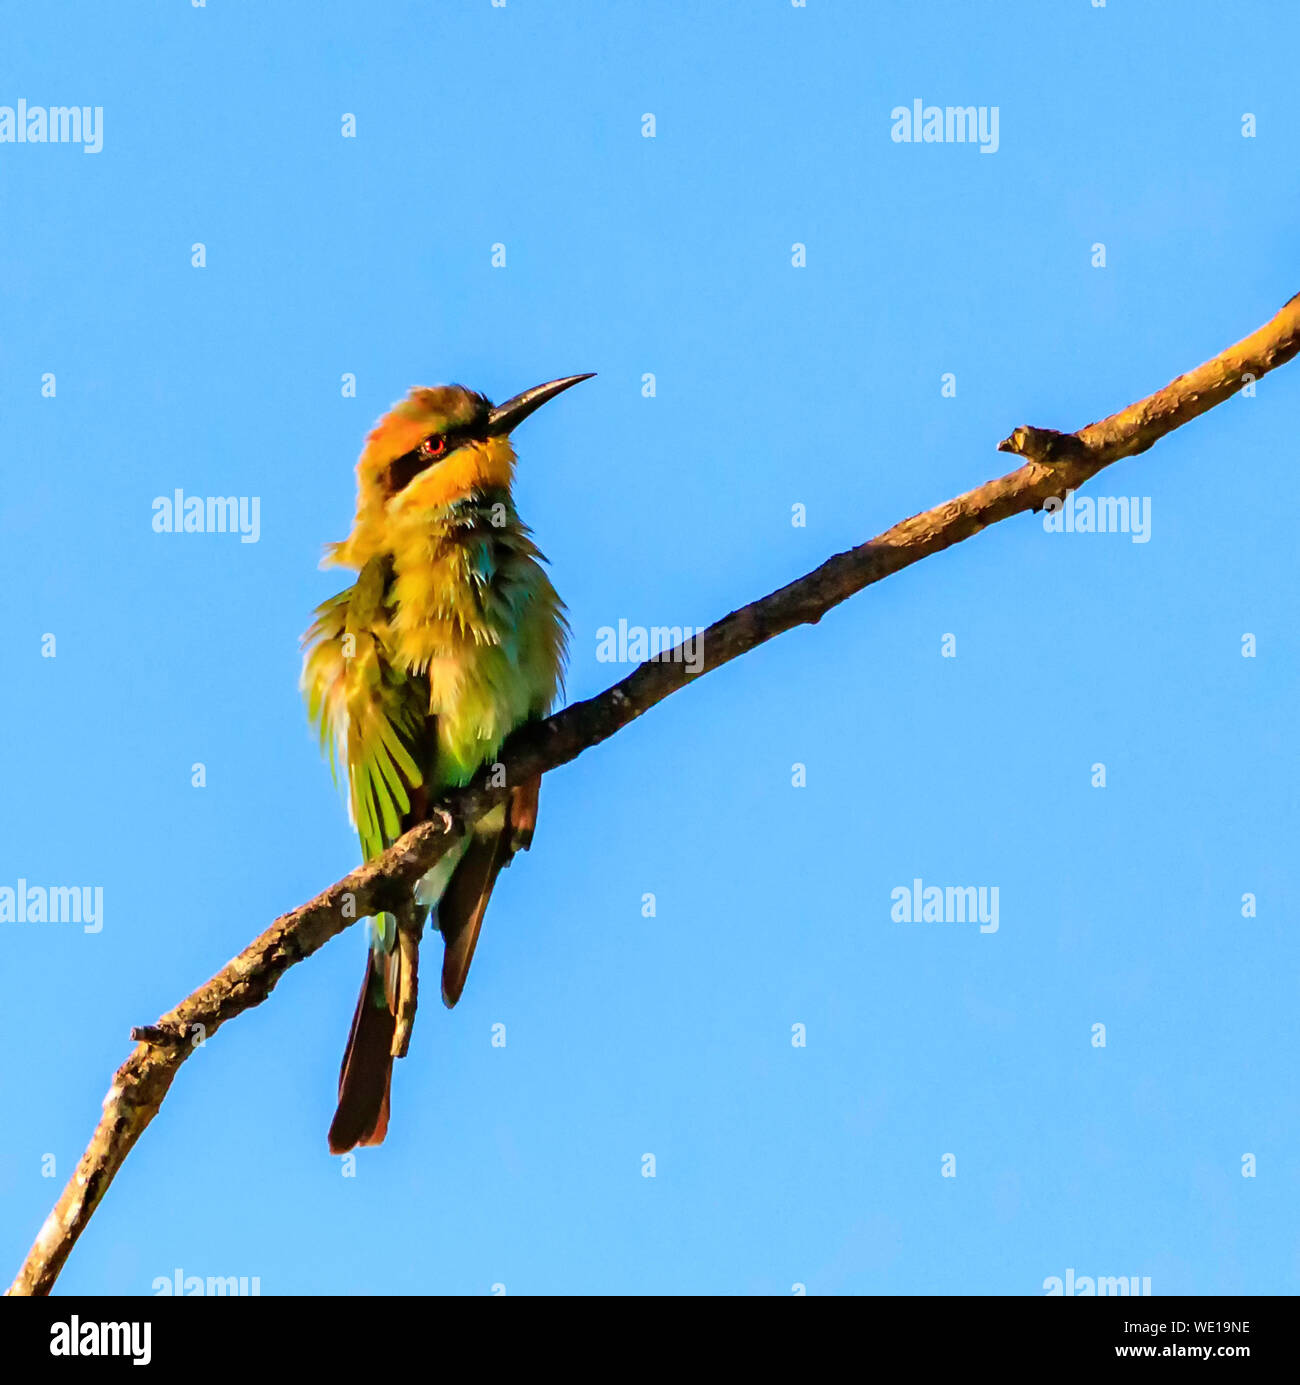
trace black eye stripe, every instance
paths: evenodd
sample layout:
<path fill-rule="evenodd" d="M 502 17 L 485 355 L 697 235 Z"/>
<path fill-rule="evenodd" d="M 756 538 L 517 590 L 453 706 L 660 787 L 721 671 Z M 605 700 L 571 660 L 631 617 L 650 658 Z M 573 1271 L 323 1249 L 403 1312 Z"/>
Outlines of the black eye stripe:
<path fill-rule="evenodd" d="M 440 462 L 453 451 L 467 441 L 484 438 L 487 433 L 476 423 L 451 429 L 441 434 L 430 434 L 412 449 L 389 464 L 388 473 L 388 493 L 395 495 L 405 488 L 417 475 Z M 441 439 L 445 444 L 442 451 L 432 456 L 424 455 L 421 450 L 425 443 L 431 440 Z"/>

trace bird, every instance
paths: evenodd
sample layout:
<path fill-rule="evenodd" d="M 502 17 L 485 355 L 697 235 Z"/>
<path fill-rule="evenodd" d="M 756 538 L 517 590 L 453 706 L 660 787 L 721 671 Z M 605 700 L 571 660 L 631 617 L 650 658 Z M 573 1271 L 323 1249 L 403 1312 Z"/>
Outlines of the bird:
<path fill-rule="evenodd" d="M 319 605 L 303 638 L 302 692 L 335 777 L 345 770 L 349 811 L 367 862 L 433 813 L 442 792 L 467 783 L 496 756 L 509 732 L 549 712 L 562 691 L 569 633 L 565 610 L 512 496 L 516 458 L 510 433 L 533 412 L 593 373 L 554 379 L 493 406 L 487 397 L 456 384 L 412 389 L 370 431 L 358 462 L 356 515 L 347 539 L 326 545 L 322 566 L 341 566 L 357 573 L 352 585 Z M 337 1108 L 327 1136 L 332 1154 L 381 1143 L 388 1130 L 393 1060 L 406 1054 L 418 996 L 418 944 L 431 913 L 444 944 L 441 981 L 443 1003 L 451 1009 L 461 997 L 495 880 L 517 851 L 529 848 L 536 827 L 540 775 L 518 784 L 420 880 L 404 916 L 382 913 L 370 920 L 370 951 L 340 1071 Z"/>

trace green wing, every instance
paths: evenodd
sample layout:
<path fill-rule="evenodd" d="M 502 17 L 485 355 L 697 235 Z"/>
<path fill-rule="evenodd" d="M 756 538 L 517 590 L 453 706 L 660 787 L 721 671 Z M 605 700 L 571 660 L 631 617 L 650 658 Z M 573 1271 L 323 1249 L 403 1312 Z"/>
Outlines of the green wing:
<path fill-rule="evenodd" d="M 392 578 L 391 558 L 374 557 L 362 570 L 353 586 L 320 605 L 304 638 L 303 687 L 310 719 L 317 727 L 337 781 L 339 763 L 346 765 L 351 817 L 357 829 L 365 860 L 372 859 L 401 835 L 414 795 L 431 775 L 436 745 L 426 680 L 397 669 L 388 656 L 389 595 Z"/>

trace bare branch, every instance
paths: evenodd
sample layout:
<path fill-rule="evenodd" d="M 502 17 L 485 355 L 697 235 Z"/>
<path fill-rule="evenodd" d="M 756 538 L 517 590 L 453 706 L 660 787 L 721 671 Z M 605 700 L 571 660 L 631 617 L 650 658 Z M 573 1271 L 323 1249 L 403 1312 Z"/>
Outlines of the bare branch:
<path fill-rule="evenodd" d="M 817 622 L 828 610 L 875 582 L 1015 514 L 1036 510 L 1122 457 L 1133 456 L 1300 352 L 1300 293 L 1264 327 L 1159 391 L 1111 416 L 1068 434 L 1032 427 L 1019 427 L 998 448 L 1027 458 L 1019 469 L 901 523 L 852 550 L 836 555 L 809 574 L 721 619 L 703 633 L 703 660 L 692 673 L 681 648 L 640 665 L 618 684 L 510 737 L 500 757 L 508 783 L 517 783 L 566 763 L 607 738 L 701 673 L 719 667 L 794 626 Z M 402 909 L 417 881 L 466 829 L 509 791 L 480 775 L 469 787 L 444 796 L 438 812 L 380 856 L 274 923 L 220 972 L 153 1025 L 131 1031 L 139 1044 L 115 1075 L 92 1139 L 8 1292 L 12 1294 L 48 1294 L 72 1248 L 137 1139 L 156 1115 L 181 1064 L 199 1038 L 208 1038 L 224 1023 L 267 998 L 286 969 L 307 957 L 358 918 Z"/>

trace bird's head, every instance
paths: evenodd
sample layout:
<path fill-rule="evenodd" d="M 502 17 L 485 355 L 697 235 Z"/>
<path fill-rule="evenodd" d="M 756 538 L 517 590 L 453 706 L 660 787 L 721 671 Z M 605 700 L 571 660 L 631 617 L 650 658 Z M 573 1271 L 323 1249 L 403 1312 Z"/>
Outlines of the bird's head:
<path fill-rule="evenodd" d="M 581 374 L 538 385 L 495 407 L 482 395 L 456 385 L 414 389 L 379 421 L 368 437 L 357 466 L 358 502 L 352 533 L 345 542 L 328 547 L 326 561 L 358 568 L 383 547 L 388 524 L 401 516 L 443 507 L 476 494 L 510 489 L 516 457 L 509 438 L 512 429 L 543 404 L 591 374 Z"/>

